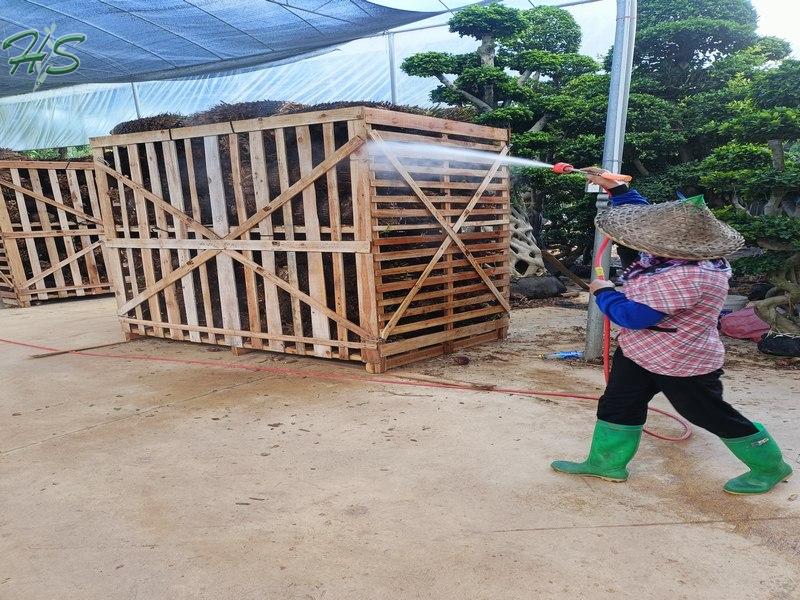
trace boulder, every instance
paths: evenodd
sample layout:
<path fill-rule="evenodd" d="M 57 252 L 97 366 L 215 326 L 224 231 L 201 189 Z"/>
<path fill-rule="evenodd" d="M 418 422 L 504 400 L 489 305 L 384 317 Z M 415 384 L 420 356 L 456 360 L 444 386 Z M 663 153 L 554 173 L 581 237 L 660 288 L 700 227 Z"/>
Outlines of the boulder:
<path fill-rule="evenodd" d="M 511 290 L 512 294 L 517 294 L 523 296 L 528 299 L 540 299 L 554 297 L 566 292 L 566 287 L 558 278 L 549 276 L 543 277 L 527 277 L 518 279 L 512 283 Z"/>

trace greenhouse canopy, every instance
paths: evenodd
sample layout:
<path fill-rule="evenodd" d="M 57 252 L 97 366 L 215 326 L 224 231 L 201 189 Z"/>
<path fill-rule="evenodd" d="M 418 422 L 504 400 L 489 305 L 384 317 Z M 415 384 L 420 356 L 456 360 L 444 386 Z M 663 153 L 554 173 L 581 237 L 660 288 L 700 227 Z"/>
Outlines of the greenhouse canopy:
<path fill-rule="evenodd" d="M 83 84 L 147 81 L 195 76 L 224 71 L 230 72 L 283 61 L 431 16 L 443 11 L 423 12 L 396 9 L 363 0 L 72 0 L 3 0 L 0 15 L 1 55 L 8 66 L 0 72 L 0 97 Z"/>

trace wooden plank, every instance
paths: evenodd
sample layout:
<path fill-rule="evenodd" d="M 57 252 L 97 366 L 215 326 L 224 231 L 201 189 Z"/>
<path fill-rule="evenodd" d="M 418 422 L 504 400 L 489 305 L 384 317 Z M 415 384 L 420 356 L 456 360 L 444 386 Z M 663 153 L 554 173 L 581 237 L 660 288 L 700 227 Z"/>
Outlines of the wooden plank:
<path fill-rule="evenodd" d="M 199 202 L 191 139 L 184 139 L 184 147 L 192 213 L 192 217 L 196 222 L 201 222 L 202 218 L 201 208 Z M 185 267 L 190 267 L 188 273 L 191 269 L 192 264 L 198 265 L 199 276 L 200 282 L 205 323 L 209 326 L 214 325 L 211 301 L 209 280 L 207 267 L 203 261 L 193 260 L 184 264 Z M 213 333 L 209 332 L 209 343 L 216 344 L 216 337 Z"/>
<path fill-rule="evenodd" d="M 342 230 L 339 191 L 336 167 L 328 170 L 327 177 L 328 203 L 331 243 L 341 247 Z M 336 251 L 331 255 L 333 273 L 334 299 L 337 314 L 343 315 L 347 313 L 345 279 L 343 255 L 341 251 Z M 335 152 L 335 143 L 334 128 L 332 123 L 323 123 L 323 144 L 325 156 L 329 156 Z M 337 325 L 337 339 L 341 342 L 347 341 L 348 333 L 346 329 Z M 340 358 L 349 359 L 349 351 L 347 345 L 339 345 Z M 366 252 L 370 251 L 370 243 L 366 242 Z"/>
<path fill-rule="evenodd" d="M 205 153 L 205 161 L 214 233 L 221 237 L 225 237 L 230 231 L 219 153 L 218 140 L 216 136 L 211 135 L 203 138 Z M 233 262 L 229 254 L 218 254 L 216 263 L 223 327 L 227 329 L 241 329 L 240 317 Z M 242 346 L 242 338 L 238 336 L 227 336 L 225 341 L 228 345 L 237 347 Z"/>
<path fill-rule="evenodd" d="M 473 284 L 455 286 L 454 294 L 459 295 L 470 293 L 481 292 L 486 290 L 485 286 L 481 283 Z M 446 290 L 438 290 L 430 292 L 422 292 L 418 294 L 416 300 L 418 301 L 434 299 L 439 299 L 447 296 L 449 292 Z M 389 297 L 384 295 L 379 302 L 379 307 L 382 309 L 386 307 L 400 304 L 404 298 L 404 295 Z"/>
<path fill-rule="evenodd" d="M 92 170 L 94 167 L 92 162 L 84 161 L 51 161 L 29 160 L 0 160 L 0 169 L 22 168 L 26 169 L 30 168 L 45 169 L 70 170 Z"/>
<path fill-rule="evenodd" d="M 66 293 L 67 297 L 71 295 L 70 292 L 74 292 L 80 289 L 85 290 L 87 294 L 104 294 L 112 292 L 111 285 L 110 283 L 103 283 L 99 284 L 84 284 L 80 286 L 48 287 L 44 289 L 49 293 Z M 37 294 L 37 290 L 28 291 L 20 290 L 20 294 L 32 296 Z"/>
<path fill-rule="evenodd" d="M 166 129 L 159 130 L 104 136 L 93 137 L 89 139 L 89 143 L 93 148 L 114 147 L 126 146 L 140 143 L 165 141 L 170 139 L 170 130 Z"/>
<path fill-rule="evenodd" d="M 410 133 L 385 130 L 379 128 L 381 136 L 388 141 L 395 141 L 415 143 L 421 143 L 478 150 L 492 152 L 496 152 L 500 150 L 502 141 L 487 141 L 481 142 L 453 139 L 448 136 L 440 136 L 435 133 L 428 133 L 427 135 L 423 133 L 415 134 Z M 410 157 L 421 160 L 429 161 L 438 159 L 424 158 L 420 157 L 418 151 L 414 152 L 409 144 L 408 150 L 398 148 L 398 155 Z M 472 161 L 462 159 L 461 163 L 469 163 Z M 373 160 L 381 160 L 377 157 L 373 157 Z"/>
<path fill-rule="evenodd" d="M 440 189 L 445 190 L 449 189 L 462 190 L 476 190 L 480 184 L 479 182 L 439 182 L 428 180 L 415 180 L 416 184 L 421 188 L 428 189 Z M 381 180 L 371 180 L 372 187 L 381 188 L 381 187 L 390 188 L 394 188 L 405 187 L 406 183 L 402 179 L 390 180 L 383 179 Z M 506 189 L 506 185 L 501 183 L 487 185 L 487 191 L 501 191 Z"/>
<path fill-rule="evenodd" d="M 260 130 L 250 132 L 248 136 L 252 177 L 257 211 L 270 204 L 270 194 L 263 135 Z M 268 332 L 275 336 L 283 334 L 283 326 L 281 317 L 278 290 L 277 286 L 267 278 L 262 278 L 264 288 L 265 314 Z M 262 248 L 268 245 L 274 245 L 277 241 L 273 239 L 274 233 L 272 216 L 268 216 L 258 224 L 260 239 L 257 243 Z M 261 257 L 264 268 L 271 273 L 276 274 L 276 264 L 274 252 L 262 252 Z M 284 341 L 276 337 L 271 337 L 268 342 L 270 350 L 282 352 L 286 350 Z M 252 254 L 245 254 L 246 258 L 253 260 Z M 253 270 L 245 269 L 252 274 Z"/>
<path fill-rule="evenodd" d="M 49 214 L 44 203 L 37 201 L 35 203 L 40 226 L 43 231 L 48 231 L 52 229 Z M 46 248 L 49 262 L 51 266 L 60 262 L 59 252 L 56 244 L 54 238 L 44 238 Z M 37 169 L 30 168 L 28 172 L 31 188 L 36 196 L 44 198 L 42 187 Z M 55 283 L 55 287 L 65 287 L 66 283 L 63 274 L 60 269 L 52 273 Z M 45 204 L 55 205 L 57 208 L 57 203 L 51 199 L 47 198 L 48 202 Z M 65 297 L 64 292 L 58 292 L 59 297 Z"/>
<path fill-rule="evenodd" d="M 373 222 L 371 211 L 368 158 L 363 151 L 350 157 L 351 193 L 355 234 L 355 239 L 361 241 L 369 240 L 371 242 L 373 238 L 372 230 Z M 358 295 L 359 303 L 359 321 L 362 327 L 375 337 L 379 337 L 379 327 L 377 311 L 376 281 L 373 256 L 355 255 Z M 349 121 L 348 126 L 348 135 L 352 138 L 362 136 L 366 138 L 368 134 L 368 127 L 364 121 Z"/>
<path fill-rule="evenodd" d="M 376 286 L 378 292 L 408 290 L 412 289 L 416 280 L 408 279 L 408 280 L 385 283 L 380 284 Z M 452 281 L 461 281 L 477 279 L 483 280 L 478 274 L 473 271 L 468 271 L 455 274 L 451 276 Z M 433 285 L 437 285 L 446 284 L 448 280 L 446 276 L 441 276 L 437 277 L 429 276 L 424 282 L 422 287 L 429 287 Z M 504 267 L 491 268 L 484 271 L 489 276 L 505 274 L 509 271 L 509 267 Z"/>
<path fill-rule="evenodd" d="M 61 187 L 55 169 L 49 169 L 48 174 L 54 200 L 60 204 L 64 204 L 64 200 L 61 191 Z M 82 276 L 77 259 L 66 261 L 65 264 L 63 260 L 61 267 L 69 265 L 73 285 L 80 286 L 83 282 Z M 64 243 L 66 254 L 66 258 L 69 259 L 75 255 L 75 246 L 72 237 L 64 237 Z M 64 211 L 59 208 L 57 215 L 60 227 L 67 232 L 70 228 L 70 224 Z M 75 294 L 83 297 L 84 291 L 79 289 Z"/>
<path fill-rule="evenodd" d="M 327 306 L 327 296 L 323 265 L 322 254 L 318 252 L 307 252 L 307 264 L 310 296 L 322 304 Z M 302 195 L 303 200 L 304 220 L 306 228 L 306 239 L 310 241 L 319 242 L 321 238 L 315 186 L 311 185 L 305 188 Z M 300 126 L 295 129 L 298 149 L 300 174 L 301 178 L 307 176 L 313 168 L 313 162 L 310 130 L 308 126 Z M 331 336 L 329 323 L 327 317 L 319 311 L 312 308 L 311 312 L 312 328 L 313 337 L 330 340 Z M 322 357 L 331 358 L 331 350 L 329 345 L 314 345 L 314 355 Z"/>
<path fill-rule="evenodd" d="M 423 321 L 418 321 L 396 326 L 393 330 L 393 334 L 397 335 L 444 325 L 449 323 L 472 319 L 504 312 L 503 307 L 495 305 L 470 311 L 467 311 L 441 317 L 428 319 Z"/>
<path fill-rule="evenodd" d="M 140 239 L 117 239 L 109 243 L 111 247 L 119 248 L 184 249 L 194 249 L 203 250 L 207 249 L 251 251 L 260 251 L 271 254 L 275 252 L 297 251 L 304 252 L 360 253 L 369 254 L 369 242 L 343 242 L 294 240 L 288 241 L 281 240 L 213 239 L 192 238 L 188 239 L 164 238 Z"/>
<path fill-rule="evenodd" d="M 71 170 L 66 172 L 68 186 L 72 200 L 73 206 L 85 212 L 85 209 L 76 170 Z M 82 262 L 86 265 L 87 276 L 90 283 L 100 283 L 100 277 L 94 253 L 87 255 Z M 80 232 L 81 247 L 85 247 L 91 244 L 90 236 L 95 235 L 103 235 L 103 230 L 77 229 L 72 232 L 76 235 Z M 96 190 L 96 185 L 93 178 L 93 171 L 86 170 L 84 172 L 87 179 L 87 190 Z M 95 216 L 101 216 L 102 212 L 98 209 Z"/>
<path fill-rule="evenodd" d="M 428 262 L 411 265 L 403 265 L 395 267 L 383 268 L 376 268 L 376 273 L 382 277 L 386 277 L 394 275 L 406 275 L 424 271 Z M 465 259 L 461 260 L 450 260 L 441 260 L 434 271 L 444 270 L 457 267 L 464 267 L 469 266 L 469 262 Z M 497 254 L 493 255 L 477 257 L 476 260 L 483 265 L 487 263 L 500 261 L 506 256 L 503 254 Z M 461 253 L 456 248 L 450 256 Z"/>
<path fill-rule="evenodd" d="M 178 210 L 185 213 L 186 209 L 182 187 L 176 143 L 172 141 L 163 141 L 162 146 L 167 184 L 170 204 Z M 193 276 L 191 274 L 180 279 L 186 323 L 191 326 L 199 325 L 197 310 L 197 301 Z M 175 218 L 175 231 L 178 239 L 173 241 L 193 243 L 197 240 L 188 240 L 188 228 L 182 220 Z M 188 248 L 176 248 L 179 261 L 181 265 L 186 264 L 192 258 Z M 194 342 L 201 342 L 199 331 L 190 330 L 188 335 L 190 340 Z M 140 242 L 145 242 L 148 240 L 136 240 Z M 134 240 L 123 240 L 129 242 Z"/>
<path fill-rule="evenodd" d="M 385 343 L 380 346 L 381 356 L 391 356 L 417 349 L 430 345 L 444 342 L 460 338 L 464 338 L 476 336 L 508 326 L 509 321 L 506 317 L 499 319 L 457 328 L 452 330 L 414 337 L 394 342 Z"/>
<path fill-rule="evenodd" d="M 508 130 L 486 126 L 449 120 L 429 116 L 398 112 L 379 108 L 368 107 L 364 109 L 365 119 L 368 124 L 382 125 L 464 136 L 503 141 L 508 141 Z"/>
<path fill-rule="evenodd" d="M 499 219 L 475 221 L 470 221 L 469 224 L 471 227 L 496 226 L 501 226 L 509 224 L 509 219 L 506 215 L 506 217 Z M 435 229 L 437 225 L 425 224 L 403 224 L 403 231 L 420 230 L 428 230 Z M 392 232 L 397 230 L 397 224 L 390 224 L 388 225 L 373 225 L 373 230 L 376 232 Z"/>
<path fill-rule="evenodd" d="M 339 121 L 345 121 L 362 118 L 364 107 L 347 107 L 338 109 L 271 116 L 232 122 L 234 133 L 244 133 L 258 130 L 275 129 Z"/>
<path fill-rule="evenodd" d="M 240 152 L 238 135 L 232 133 L 227 136 L 231 169 L 231 180 L 234 196 L 236 212 L 236 224 L 242 223 L 247 217 L 247 211 L 245 203 L 242 177 Z M 245 268 L 243 272 L 248 316 L 249 330 L 253 332 L 261 332 L 262 330 L 257 286 L 255 274 L 250 270 Z M 255 349 L 263 349 L 263 341 L 259 338 L 252 338 L 252 344 Z M 245 256 L 252 261 L 253 255 L 251 251 L 245 251 Z M 250 234 L 246 232 L 243 236 L 243 240 L 249 240 Z"/>
<path fill-rule="evenodd" d="M 77 228 L 66 231 L 59 230 L 43 231 L 30 231 L 26 232 L 20 231 L 16 231 L 12 233 L 4 234 L 4 238 L 11 239 L 39 238 L 52 237 L 56 238 L 63 237 L 72 237 L 93 236 L 102 235 L 104 231 L 100 228 L 86 229 Z"/>
<path fill-rule="evenodd" d="M 107 243 L 117 237 L 117 233 L 111 200 L 108 191 L 108 173 L 102 170 L 97 170 L 97 176 L 98 194 L 101 198 L 102 211 Z M 127 289 L 125 283 L 120 256 L 118 252 L 109 251 L 106 244 L 104 255 L 106 264 L 115 263 L 115 269 L 119 269 L 119 278 L 112 277 L 116 294 L 117 306 L 121 306 L 127 299 Z M 120 180 L 115 177 L 118 191 L 123 228 L 122 234 L 123 238 L 128 238 L 133 230 L 129 219 L 126 194 L 126 189 Z M 125 251 L 127 263 L 127 272 L 132 296 L 138 295 L 139 289 L 134 263 L 133 251 L 129 249 Z M 118 147 L 114 147 L 112 152 L 116 173 L 122 173 L 121 160 Z M 140 319 L 144 316 L 142 306 L 136 306 L 135 311 L 136 317 Z M 123 324 L 124 334 L 128 337 L 131 332 L 128 324 Z M 99 163 L 98 156 L 102 159 L 102 150 L 97 150 L 95 154 L 96 163 Z M 139 335 L 144 335 L 145 331 L 143 327 L 138 330 Z M 103 196 L 101 190 L 105 190 L 105 200 Z"/>
<path fill-rule="evenodd" d="M 453 313 L 453 309 L 473 305 L 482 304 L 492 301 L 494 296 L 488 293 L 479 295 L 471 295 L 466 298 L 457 300 L 453 299 L 455 295 L 452 290 L 448 287 L 442 297 L 446 300 L 435 304 L 426 304 L 408 309 L 405 316 L 407 317 L 444 311 L 451 317 Z M 393 313 L 386 313 L 379 316 L 382 322 L 388 321 L 391 317 Z M 451 329 L 453 322 L 445 320 L 446 328 Z"/>
<path fill-rule="evenodd" d="M 169 130 L 171 139 L 178 140 L 189 138 L 199 138 L 214 137 L 234 133 L 231 122 L 221 122 L 202 125 L 198 125 L 176 128 Z"/>
<path fill-rule="evenodd" d="M 285 194 L 287 189 L 291 189 L 289 178 L 286 139 L 284 129 L 275 129 L 276 156 L 281 194 Z M 284 234 L 287 241 L 294 241 L 295 234 L 291 201 L 289 200 L 282 207 L 282 211 L 284 226 Z M 299 299 L 292 294 L 290 301 L 293 331 L 297 335 L 303 335 L 302 314 Z M 286 252 L 289 283 L 295 288 L 299 288 L 299 284 L 296 255 L 294 252 Z M 297 343 L 296 348 L 298 354 L 305 355 L 305 346 Z"/>
<path fill-rule="evenodd" d="M 285 343 L 295 343 L 299 342 L 309 344 L 322 343 L 326 341 L 308 337 L 300 337 L 281 334 L 272 334 L 265 332 L 254 332 L 243 330 L 229 330 L 222 328 L 199 326 L 181 325 L 180 327 L 188 332 L 217 334 L 221 336 L 228 335 L 237 335 L 243 337 L 250 337 L 265 340 L 281 342 L 286 348 Z M 377 347 L 376 342 L 355 342 L 349 341 L 345 343 L 348 348 L 358 349 L 373 348 Z M 152 326 L 154 322 L 124 317 L 120 319 L 127 323 L 146 326 Z M 287 346 L 286 352 L 292 352 Z"/>
<path fill-rule="evenodd" d="M 26 280 L 26 274 L 19 250 L 18 242 L 15 240 L 7 241 L 8 232 L 13 228 L 5 200 L 0 191 L 0 248 L 3 252 L 5 261 L 8 267 L 8 276 L 4 276 L 14 297 L 17 297 L 17 282 Z"/>
<path fill-rule="evenodd" d="M 163 193 L 158 157 L 153 142 L 145 143 L 145 154 L 148 167 L 150 190 L 155 196 L 162 197 Z M 167 314 L 167 319 L 170 324 L 181 322 L 180 310 L 177 299 L 175 286 L 169 286 L 164 291 L 164 297 Z M 156 228 L 156 240 L 163 240 L 169 237 L 167 230 L 168 225 L 165 211 L 160 204 L 154 204 L 153 209 Z M 173 271 L 171 250 L 159 248 L 156 252 L 162 277 L 169 275 Z M 173 339 L 183 340 L 182 331 L 170 329 L 170 334 Z"/>
<path fill-rule="evenodd" d="M 139 187 L 133 189 L 136 218 L 139 229 L 139 234 L 142 239 L 147 239 L 151 238 L 149 217 L 145 200 L 142 190 L 146 189 L 143 185 L 143 180 L 138 145 L 128 145 L 127 149 L 129 166 L 132 180 L 139 184 Z M 143 249 L 141 253 L 144 277 L 147 288 L 151 287 L 156 283 L 152 249 Z M 147 298 L 151 321 L 163 323 L 160 304 L 156 295 L 152 295 Z M 155 330 L 155 335 L 163 338 L 163 330 L 159 325 Z M 136 272 L 131 272 L 131 279 L 136 278 Z"/>

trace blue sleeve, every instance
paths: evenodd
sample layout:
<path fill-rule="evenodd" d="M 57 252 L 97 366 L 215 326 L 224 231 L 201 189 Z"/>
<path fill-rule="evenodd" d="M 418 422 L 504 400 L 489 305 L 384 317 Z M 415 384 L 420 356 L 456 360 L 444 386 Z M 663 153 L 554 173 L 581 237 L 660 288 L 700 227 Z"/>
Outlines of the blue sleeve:
<path fill-rule="evenodd" d="M 649 204 L 649 201 L 634 189 L 630 189 L 622 194 L 611 195 L 610 204 L 612 206 L 617 206 L 635 204 Z"/>
<path fill-rule="evenodd" d="M 668 315 L 645 304 L 629 300 L 623 293 L 607 288 L 596 294 L 595 298 L 598 306 L 602 312 L 618 325 L 630 329 L 645 329 L 655 325 Z"/>

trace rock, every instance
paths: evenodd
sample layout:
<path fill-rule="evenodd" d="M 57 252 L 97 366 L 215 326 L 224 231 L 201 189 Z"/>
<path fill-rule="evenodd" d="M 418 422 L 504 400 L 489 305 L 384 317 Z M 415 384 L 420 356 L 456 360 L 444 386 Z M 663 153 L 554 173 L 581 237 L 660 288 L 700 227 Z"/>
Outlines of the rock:
<path fill-rule="evenodd" d="M 759 282 L 761 283 L 756 283 L 751 286 L 748 296 L 748 301 L 755 301 L 762 300 L 766 298 L 766 294 L 774 287 L 771 283 L 765 282 Z"/>
<path fill-rule="evenodd" d="M 591 277 L 592 271 L 591 266 L 575 263 L 569 267 L 569 270 L 579 277 L 583 278 L 587 278 Z"/>
<path fill-rule="evenodd" d="M 796 357 L 800 357 L 800 336 L 769 332 L 758 344 L 758 350 L 763 353 L 777 356 Z"/>
<path fill-rule="evenodd" d="M 554 297 L 559 295 L 567 291 L 566 287 L 558 278 L 549 276 L 543 277 L 529 277 L 518 279 L 512 283 L 512 293 L 518 294 L 528 299 L 538 299 Z"/>

